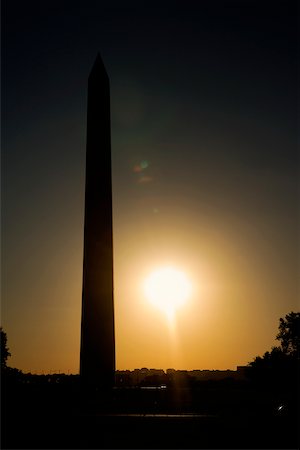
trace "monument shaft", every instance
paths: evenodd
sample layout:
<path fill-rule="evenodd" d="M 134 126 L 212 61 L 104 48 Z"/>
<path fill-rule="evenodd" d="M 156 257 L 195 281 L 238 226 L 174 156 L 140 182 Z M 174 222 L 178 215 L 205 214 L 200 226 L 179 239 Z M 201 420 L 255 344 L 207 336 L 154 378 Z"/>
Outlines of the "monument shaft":
<path fill-rule="evenodd" d="M 88 79 L 87 135 L 86 161 L 85 215 L 84 230 L 83 292 L 82 299 L 81 349 L 80 356 L 80 375 L 86 384 L 107 387 L 114 384 L 115 358 L 113 283 L 113 249 L 112 226 L 112 196 L 111 163 L 110 110 L 110 97 L 109 80 L 99 54 Z"/>

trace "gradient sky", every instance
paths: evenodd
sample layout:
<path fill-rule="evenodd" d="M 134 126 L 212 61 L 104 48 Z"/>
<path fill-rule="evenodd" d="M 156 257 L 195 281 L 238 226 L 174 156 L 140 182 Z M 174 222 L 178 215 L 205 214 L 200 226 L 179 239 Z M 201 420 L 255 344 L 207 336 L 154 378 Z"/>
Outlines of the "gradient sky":
<path fill-rule="evenodd" d="M 37 1 L 5 0 L 3 6 L 2 175 L 2 320 L 12 355 L 8 364 L 23 370 L 78 372 L 80 336 L 82 273 L 87 81 L 96 53 L 100 51 L 110 78 L 111 94 L 116 349 L 117 369 L 148 367 L 186 369 L 234 369 L 274 346 L 279 317 L 299 308 L 298 285 L 298 175 L 296 115 L 296 1 L 281 0 L 121 2 L 117 1 Z M 177 315 L 176 330 L 170 333 L 164 315 L 147 302 L 143 289 L 143 281 L 156 267 L 171 265 L 185 272 L 193 284 L 193 294 Z M 139 172 L 138 167 L 145 161 L 146 168 Z"/>

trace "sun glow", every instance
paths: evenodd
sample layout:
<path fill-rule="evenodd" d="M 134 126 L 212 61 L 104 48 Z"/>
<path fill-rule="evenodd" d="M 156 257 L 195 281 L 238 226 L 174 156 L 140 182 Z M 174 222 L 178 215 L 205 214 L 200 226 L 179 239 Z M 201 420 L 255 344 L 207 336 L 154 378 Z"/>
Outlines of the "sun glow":
<path fill-rule="evenodd" d="M 183 272 L 180 271 L 171 267 L 164 267 L 156 270 L 149 275 L 145 281 L 144 288 L 147 299 L 155 306 L 164 312 L 169 319 L 173 318 L 175 311 L 183 305 L 184 305 L 191 293 L 191 283 Z"/>

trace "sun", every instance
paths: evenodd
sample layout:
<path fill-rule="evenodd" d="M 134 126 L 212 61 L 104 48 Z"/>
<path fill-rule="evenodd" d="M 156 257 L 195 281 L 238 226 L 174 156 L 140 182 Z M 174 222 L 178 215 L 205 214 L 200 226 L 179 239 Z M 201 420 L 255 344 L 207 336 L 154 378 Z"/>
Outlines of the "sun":
<path fill-rule="evenodd" d="M 144 285 L 145 294 L 148 300 L 155 306 L 164 312 L 170 318 L 172 317 L 177 309 L 184 305 L 191 293 L 191 284 L 185 273 L 172 267 L 162 267 L 151 273 L 146 279 Z"/>

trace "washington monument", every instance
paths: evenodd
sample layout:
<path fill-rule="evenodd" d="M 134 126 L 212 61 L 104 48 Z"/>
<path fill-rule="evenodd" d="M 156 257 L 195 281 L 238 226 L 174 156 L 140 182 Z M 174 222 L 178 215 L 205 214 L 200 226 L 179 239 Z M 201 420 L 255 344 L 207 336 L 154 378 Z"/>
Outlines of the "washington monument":
<path fill-rule="evenodd" d="M 101 58 L 98 54 L 88 80 L 87 130 L 86 161 L 85 209 L 84 232 L 83 283 L 82 304 L 80 367 L 80 375 L 86 385 L 107 388 L 112 387 L 114 382 L 115 360 L 113 285 L 113 253 L 112 230 L 112 196 L 111 163 L 110 110 L 110 98 L 109 79 Z"/>

